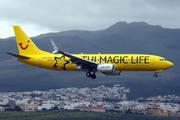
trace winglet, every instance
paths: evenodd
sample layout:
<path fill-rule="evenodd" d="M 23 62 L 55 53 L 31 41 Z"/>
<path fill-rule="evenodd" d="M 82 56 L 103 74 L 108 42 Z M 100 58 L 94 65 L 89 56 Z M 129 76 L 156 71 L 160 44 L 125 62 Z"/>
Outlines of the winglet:
<path fill-rule="evenodd" d="M 56 45 L 52 39 L 50 39 L 51 41 L 51 43 L 53 47 L 54 51 L 53 50 L 52 54 L 58 53 L 58 49 Z"/>

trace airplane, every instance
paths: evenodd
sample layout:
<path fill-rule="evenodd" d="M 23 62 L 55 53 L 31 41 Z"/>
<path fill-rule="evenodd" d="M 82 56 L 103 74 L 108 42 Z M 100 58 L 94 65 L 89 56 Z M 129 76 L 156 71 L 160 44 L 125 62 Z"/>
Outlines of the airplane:
<path fill-rule="evenodd" d="M 52 39 L 51 42 L 54 49 L 53 53 L 44 51 L 38 48 L 34 43 L 26 34 L 21 28 L 20 26 L 13 26 L 17 45 L 19 53 L 19 54 L 12 53 L 10 52 L 5 52 L 17 58 L 18 61 L 29 65 L 52 70 L 65 71 L 83 71 L 85 72 L 87 77 L 94 79 L 96 78 L 96 72 L 100 72 L 106 75 L 117 76 L 121 74 L 121 71 L 151 71 L 155 72 L 154 75 L 155 79 L 159 75 L 156 73 L 162 72 L 167 69 L 173 66 L 173 63 L 160 56 L 147 54 L 93 54 L 71 54 L 58 49 Z"/>

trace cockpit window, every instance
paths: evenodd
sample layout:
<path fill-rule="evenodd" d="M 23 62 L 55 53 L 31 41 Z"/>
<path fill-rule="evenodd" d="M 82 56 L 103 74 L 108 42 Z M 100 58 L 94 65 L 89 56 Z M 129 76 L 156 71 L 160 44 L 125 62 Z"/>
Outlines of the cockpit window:
<path fill-rule="evenodd" d="M 164 58 L 161 58 L 158 60 L 163 61 L 168 61 Z"/>

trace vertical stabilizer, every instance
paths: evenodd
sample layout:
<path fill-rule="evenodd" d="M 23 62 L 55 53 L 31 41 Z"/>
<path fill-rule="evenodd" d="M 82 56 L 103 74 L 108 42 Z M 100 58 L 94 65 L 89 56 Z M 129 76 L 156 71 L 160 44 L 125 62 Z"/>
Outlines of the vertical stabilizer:
<path fill-rule="evenodd" d="M 14 26 L 14 31 L 16 39 L 16 41 L 18 49 L 20 55 L 34 55 L 47 54 L 47 52 L 40 50 L 34 43 L 25 33 L 21 28 L 20 26 Z"/>

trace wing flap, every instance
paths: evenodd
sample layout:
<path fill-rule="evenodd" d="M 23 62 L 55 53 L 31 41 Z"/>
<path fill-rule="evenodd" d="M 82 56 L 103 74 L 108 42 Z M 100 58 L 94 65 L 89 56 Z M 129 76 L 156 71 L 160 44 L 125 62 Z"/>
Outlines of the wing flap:
<path fill-rule="evenodd" d="M 98 63 L 88 60 L 83 59 L 73 55 L 66 52 L 64 52 L 60 50 L 58 50 L 58 52 L 65 56 L 69 57 L 69 59 L 70 57 L 72 62 L 78 61 L 84 63 L 90 63 L 95 65 L 99 64 Z"/>

